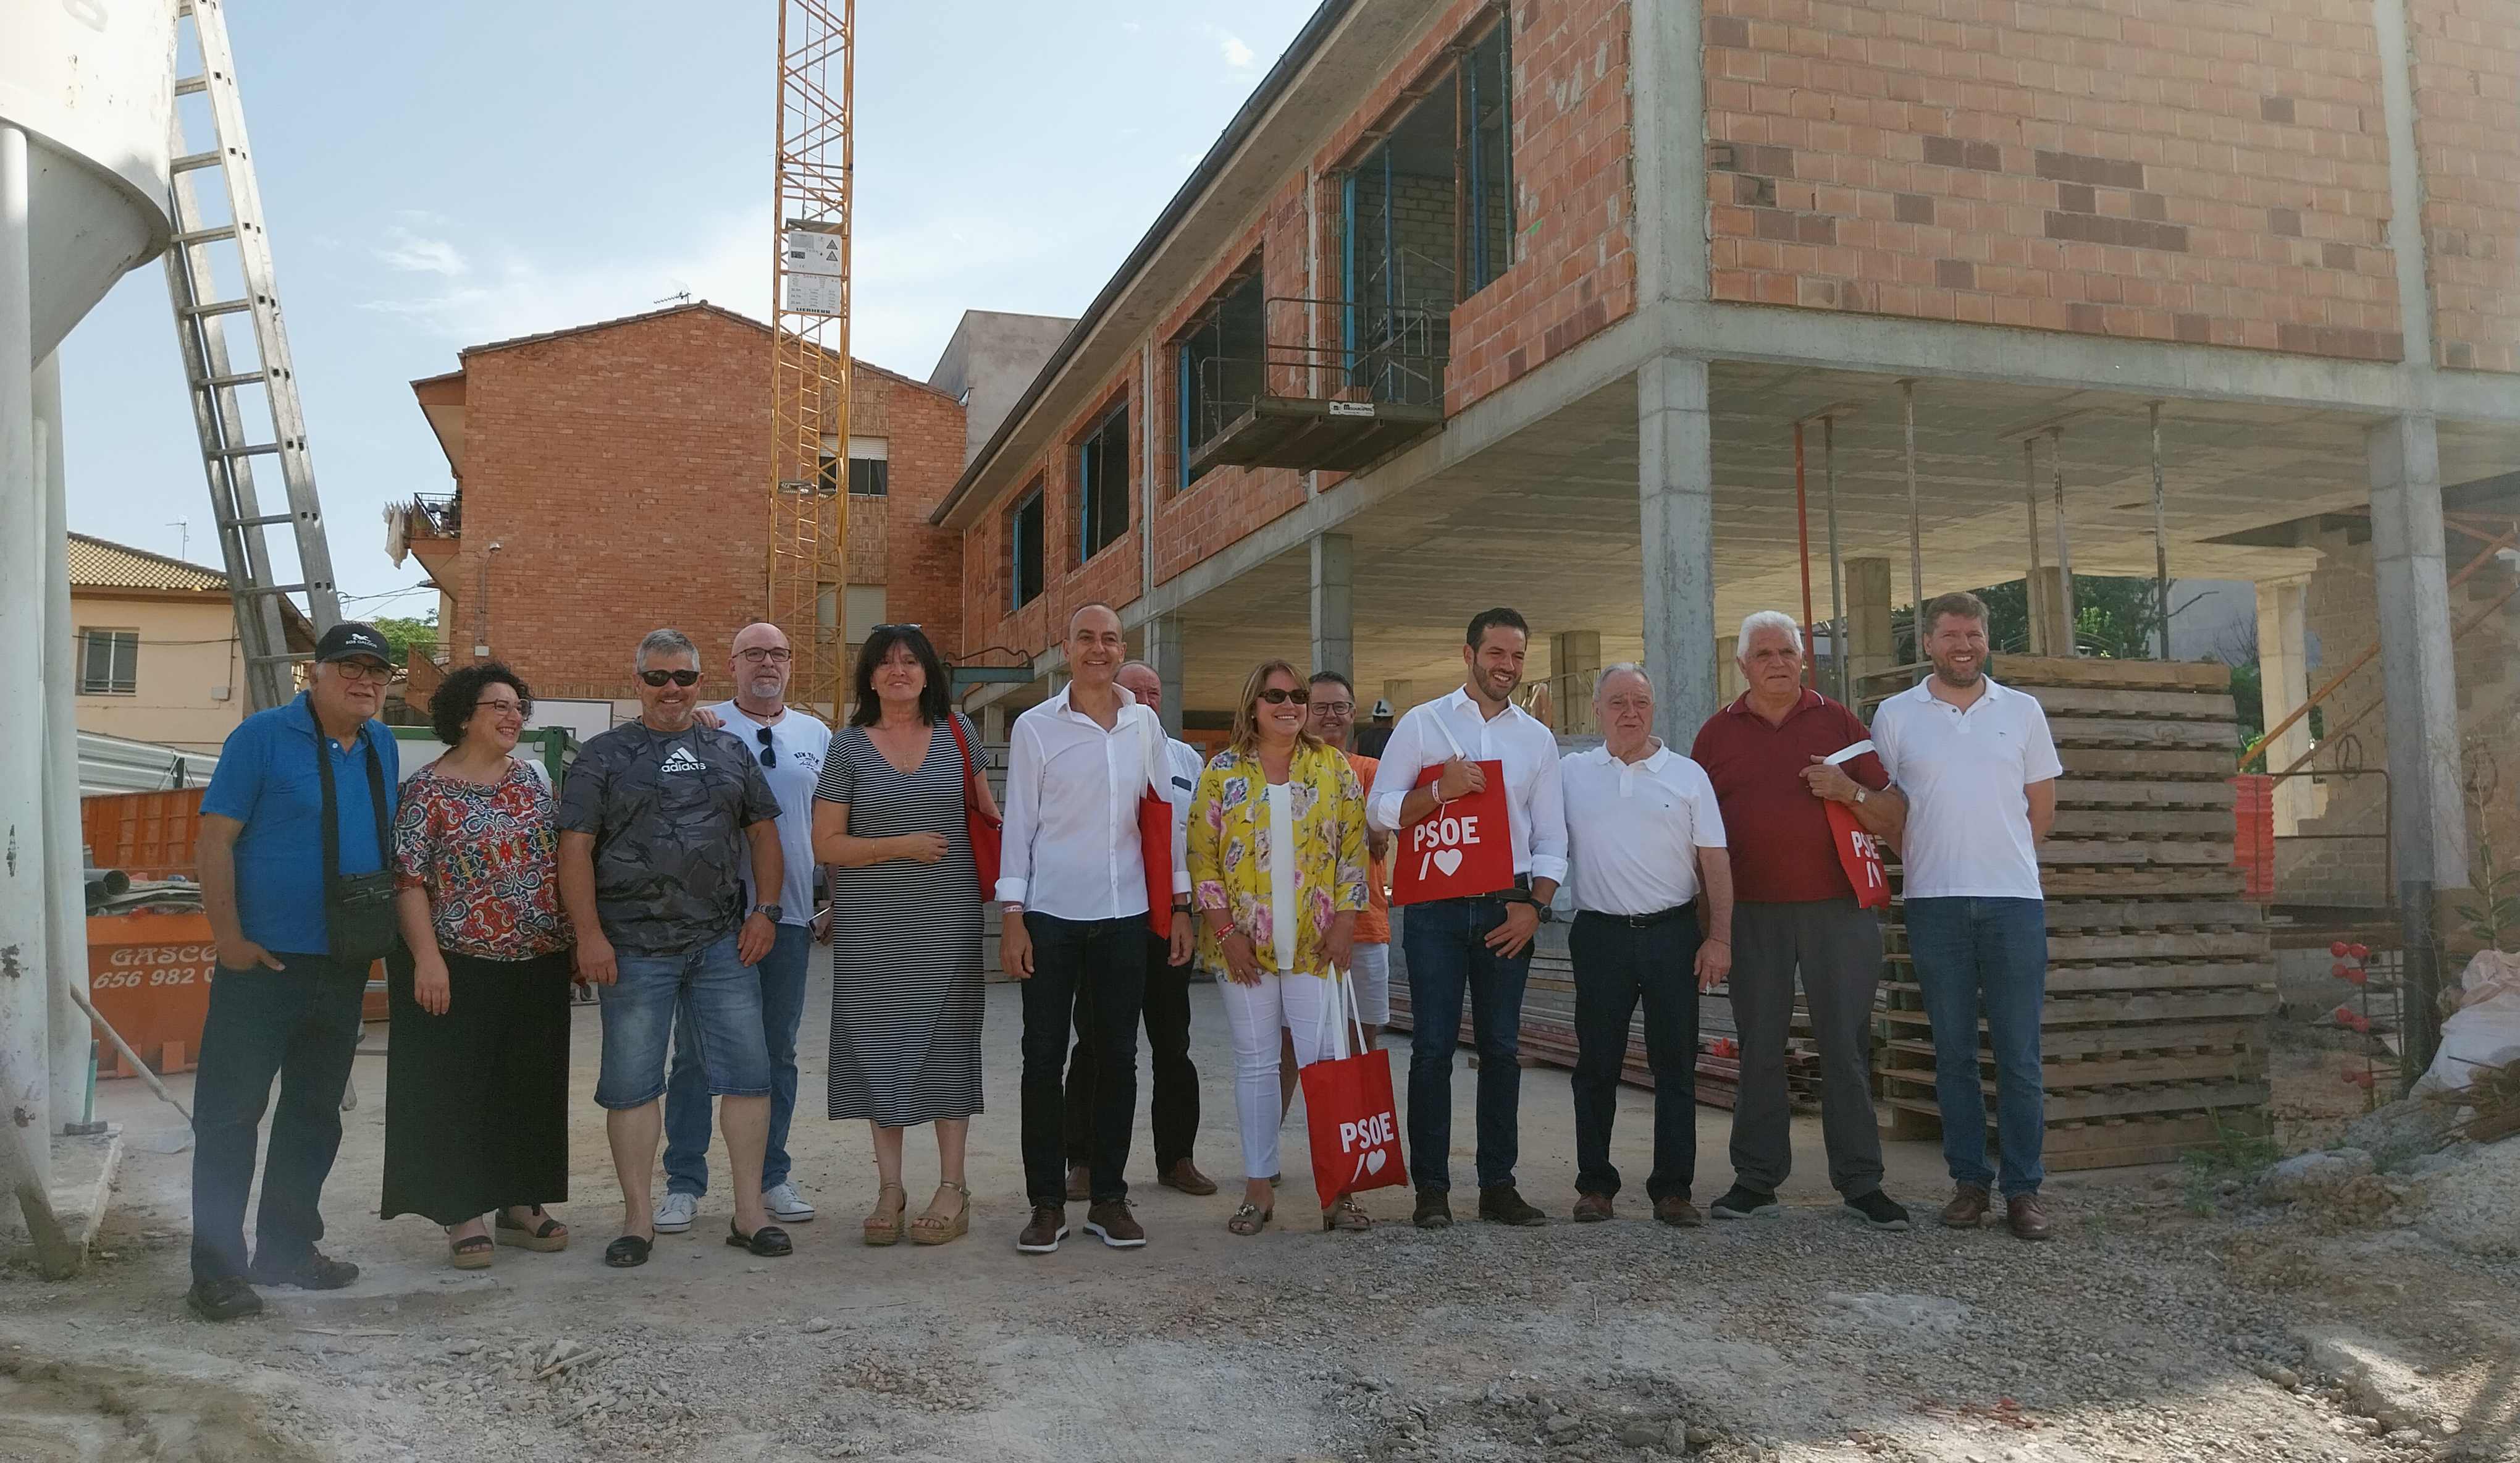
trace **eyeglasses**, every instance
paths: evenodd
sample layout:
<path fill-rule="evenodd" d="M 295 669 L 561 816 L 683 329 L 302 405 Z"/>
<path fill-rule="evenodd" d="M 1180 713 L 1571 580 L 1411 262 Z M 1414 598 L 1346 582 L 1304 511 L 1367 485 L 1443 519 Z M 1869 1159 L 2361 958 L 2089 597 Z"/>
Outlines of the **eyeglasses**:
<path fill-rule="evenodd" d="M 1282 706 L 1290 702 L 1300 707 L 1309 705 L 1309 691 L 1302 689 L 1268 688 L 1258 693 L 1258 700 L 1272 706 Z"/>
<path fill-rule="evenodd" d="M 1313 709 L 1321 710 L 1332 716 L 1346 716 L 1352 714 L 1354 708 L 1353 701 L 1323 701 L 1313 703 Z"/>
<path fill-rule="evenodd" d="M 768 727 L 759 727 L 754 731 L 761 748 L 758 754 L 761 765 L 767 768 L 775 768 L 779 764 L 773 746 L 773 730 Z"/>
<path fill-rule="evenodd" d="M 679 687 L 687 688 L 696 685 L 701 674 L 696 669 L 678 669 L 674 670 L 644 670 L 639 673 L 642 680 L 649 686 L 661 688 L 669 682 Z"/>
<path fill-rule="evenodd" d="M 788 663 L 792 658 L 792 653 L 788 647 L 777 647 L 767 648 L 755 647 L 737 652 L 737 658 L 749 663 Z"/>
<path fill-rule="evenodd" d="M 336 667 L 338 675 L 347 680 L 388 681 L 392 676 L 392 667 L 381 662 L 357 660 L 345 660 L 332 663 Z"/>
<path fill-rule="evenodd" d="M 872 633 L 909 631 L 919 631 L 922 629 L 920 622 L 901 622 L 895 623 L 878 624 L 873 627 Z"/>

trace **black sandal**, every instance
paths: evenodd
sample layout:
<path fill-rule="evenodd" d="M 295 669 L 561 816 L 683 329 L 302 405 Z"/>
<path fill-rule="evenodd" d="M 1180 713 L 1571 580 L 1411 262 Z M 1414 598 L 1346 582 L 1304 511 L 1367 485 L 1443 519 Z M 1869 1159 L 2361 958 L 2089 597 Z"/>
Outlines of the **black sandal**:
<path fill-rule="evenodd" d="M 564 1224 L 535 1206 L 532 1212 L 539 1222 L 530 1226 L 517 1223 L 504 1209 L 497 1212 L 493 1222 L 498 1243 L 546 1253 L 564 1251 L 568 1242 L 568 1233 Z"/>
<path fill-rule="evenodd" d="M 792 1244 L 783 1229 L 776 1225 L 764 1224 L 747 1236 L 741 1232 L 731 1219 L 729 1233 L 726 1242 L 729 1246 L 745 1249 L 754 1256 L 768 1257 L 784 1257 L 792 1254 Z"/>
<path fill-rule="evenodd" d="M 459 1239 L 449 1239 L 450 1264 L 456 1269 L 472 1270 L 488 1268 L 493 1262 L 493 1241 L 489 1235 L 476 1235 Z"/>
<path fill-rule="evenodd" d="M 604 1263 L 611 1267 L 625 1268 L 643 1265 L 648 1261 L 653 1241 L 635 1235 L 623 1235 L 611 1242 L 604 1253 Z"/>

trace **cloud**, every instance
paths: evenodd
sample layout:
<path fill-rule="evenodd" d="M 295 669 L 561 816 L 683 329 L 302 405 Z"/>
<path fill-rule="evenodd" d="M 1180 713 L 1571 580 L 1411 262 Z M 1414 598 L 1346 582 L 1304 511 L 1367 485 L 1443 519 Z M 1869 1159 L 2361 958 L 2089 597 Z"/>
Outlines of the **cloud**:
<path fill-rule="evenodd" d="M 1229 33 L 1220 33 L 1219 40 L 1221 53 L 1228 67 L 1238 70 L 1250 69 L 1256 59 L 1256 52 L 1238 36 Z"/>
<path fill-rule="evenodd" d="M 389 267 L 407 272 L 458 277 L 468 273 L 468 263 L 461 251 L 448 240 L 421 236 L 398 226 L 386 230 L 383 244 L 377 251 L 378 258 Z"/>

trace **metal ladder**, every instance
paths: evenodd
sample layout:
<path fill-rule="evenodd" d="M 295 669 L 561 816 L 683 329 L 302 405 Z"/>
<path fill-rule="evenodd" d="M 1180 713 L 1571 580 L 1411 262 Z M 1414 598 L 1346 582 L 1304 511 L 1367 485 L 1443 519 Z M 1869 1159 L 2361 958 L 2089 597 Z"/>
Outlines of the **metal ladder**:
<path fill-rule="evenodd" d="M 338 620 L 340 614 L 298 394 L 281 312 L 259 193 L 247 137 L 221 0 L 180 0 L 177 19 L 191 18 L 202 64 L 201 73 L 176 78 L 170 214 L 175 232 L 165 259 L 171 300 L 224 566 L 231 584 L 250 704 L 257 710 L 283 705 L 295 694 L 284 620 L 284 598 L 299 594 L 318 636 Z M 213 138 L 206 151 L 188 151 L 180 99 L 195 93 L 206 96 Z M 259 504 L 251 460 L 276 457 L 289 511 L 265 514 Z M 268 530 L 286 524 L 293 530 L 299 582 L 275 583 Z M 241 367 L 232 362 L 223 322 L 239 313 L 250 317 L 256 363 Z M 251 439 L 239 389 L 259 387 L 266 399 L 271 430 L 267 439 Z M 222 297 L 211 250 L 232 242 L 243 292 Z M 227 221 L 205 221 L 196 177 L 206 172 L 225 195 Z"/>

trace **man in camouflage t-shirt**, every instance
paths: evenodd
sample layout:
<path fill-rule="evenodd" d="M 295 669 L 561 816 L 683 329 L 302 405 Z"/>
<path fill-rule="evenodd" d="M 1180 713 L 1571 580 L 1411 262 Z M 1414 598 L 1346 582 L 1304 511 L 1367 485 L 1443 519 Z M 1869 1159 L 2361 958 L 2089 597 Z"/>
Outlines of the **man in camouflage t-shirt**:
<path fill-rule="evenodd" d="M 623 1233 L 606 1250 L 606 1262 L 620 1268 L 645 1263 L 654 1239 L 650 1186 L 659 1139 L 667 1056 L 677 1011 L 694 1026 L 734 1172 L 736 1211 L 730 1242 L 766 1257 L 789 1254 L 789 1240 L 764 1213 L 761 1182 L 772 1084 L 758 979 L 750 969 L 771 949 L 783 911 L 774 902 L 747 907 L 740 855 L 748 852 L 758 889 L 776 895 L 784 867 L 775 800 L 748 749 L 733 735 L 698 724 L 698 653 L 680 631 L 659 628 L 643 639 L 635 661 L 643 715 L 589 740 L 567 773 L 560 810 L 562 895 L 576 933 L 578 977 L 600 987 L 604 1043 L 597 1090 L 624 1202 Z"/>

